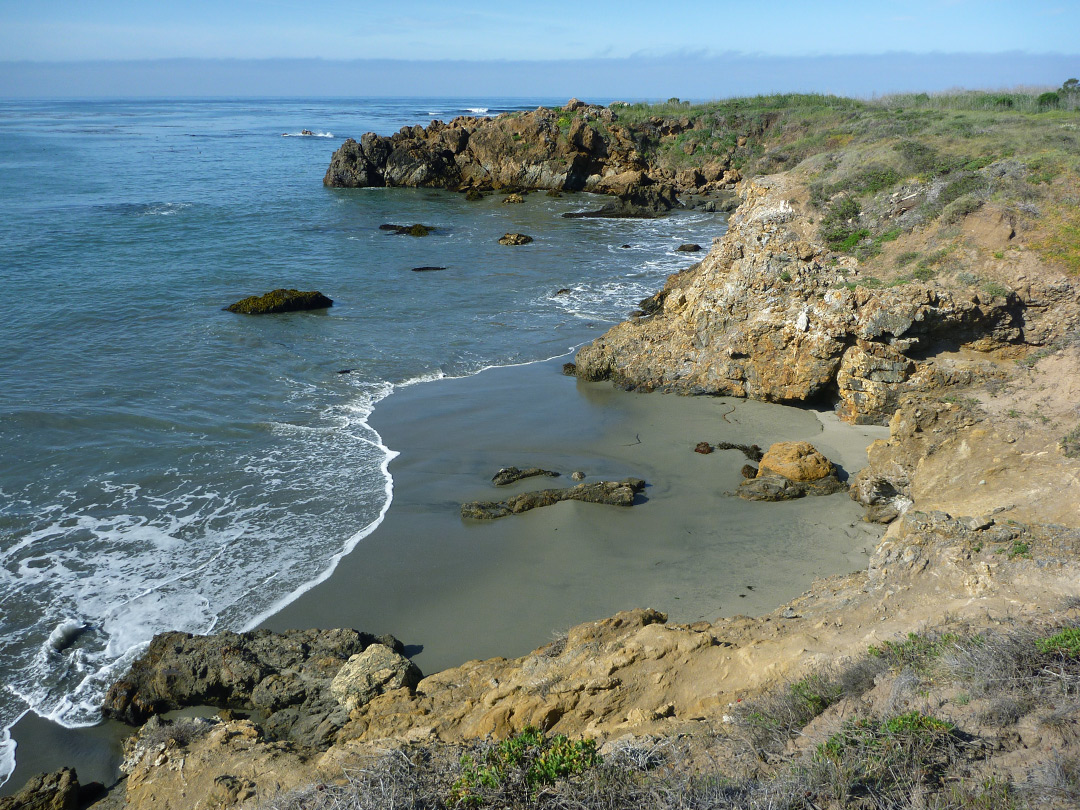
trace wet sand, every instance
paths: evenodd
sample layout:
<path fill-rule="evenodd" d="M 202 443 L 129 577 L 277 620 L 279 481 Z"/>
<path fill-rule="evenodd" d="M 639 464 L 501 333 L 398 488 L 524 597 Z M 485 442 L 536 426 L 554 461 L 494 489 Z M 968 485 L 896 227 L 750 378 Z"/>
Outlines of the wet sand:
<path fill-rule="evenodd" d="M 724 398 L 625 393 L 605 383 L 584 383 L 560 374 L 565 358 L 535 365 L 492 369 L 471 377 L 431 382 L 400 389 L 380 403 L 371 421 L 387 446 L 401 453 L 391 464 L 395 497 L 383 524 L 340 563 L 333 575 L 262 624 L 270 629 L 350 627 L 400 637 L 425 674 L 478 658 L 523 655 L 572 625 L 636 607 L 656 607 L 676 622 L 768 612 L 803 592 L 816 577 L 861 569 L 882 531 L 861 521 L 862 510 L 844 494 L 782 503 L 750 503 L 733 496 L 746 460 L 739 451 L 692 452 L 699 441 L 768 445 L 780 440 L 808 440 L 850 474 L 865 464 L 867 444 L 888 434 L 886 428 L 841 426 L 831 413 Z M 19 744 L 17 769 L 0 794 L 15 792 L 33 774 L 73 765 L 83 781 L 113 782 L 119 761 L 118 740 L 130 731 L 115 722 L 73 731 L 29 715 L 12 729 Z M 574 469 L 587 473 L 586 481 L 639 477 L 649 483 L 639 503 L 629 508 L 567 502 L 490 522 L 464 521 L 458 512 L 462 501 L 497 500 L 530 489 L 571 486 Z M 490 479 L 500 467 L 540 466 L 564 473 L 560 478 L 532 478 L 498 489 Z"/>
<path fill-rule="evenodd" d="M 561 360 L 528 366 L 492 369 L 470 378 L 439 381 L 400 389 L 379 405 L 371 421 L 386 445 L 402 453 L 391 463 L 395 499 L 384 523 L 345 560 L 331 577 L 264 623 L 270 628 L 349 626 L 375 633 L 392 632 L 410 648 L 419 667 L 427 674 L 475 658 L 522 656 L 572 625 L 640 606 L 661 609 L 675 622 L 768 612 L 803 592 L 815 577 L 860 569 L 882 531 L 861 521 L 862 510 L 844 494 L 784 503 L 750 503 L 733 496 L 746 460 L 740 451 L 692 452 L 698 441 L 769 444 L 781 440 L 809 440 L 850 473 L 865 464 L 867 444 L 888 433 L 885 428 L 841 426 L 832 414 L 735 399 L 626 393 L 604 383 L 585 383 L 561 375 Z M 589 481 L 639 476 L 649 483 L 641 502 L 630 509 L 570 501 L 493 521 L 462 520 L 458 506 L 465 501 L 502 499 L 525 490 L 574 485 L 569 473 L 583 470 Z M 561 478 L 529 478 L 508 487 L 494 487 L 490 478 L 503 466 L 559 470 Z"/>

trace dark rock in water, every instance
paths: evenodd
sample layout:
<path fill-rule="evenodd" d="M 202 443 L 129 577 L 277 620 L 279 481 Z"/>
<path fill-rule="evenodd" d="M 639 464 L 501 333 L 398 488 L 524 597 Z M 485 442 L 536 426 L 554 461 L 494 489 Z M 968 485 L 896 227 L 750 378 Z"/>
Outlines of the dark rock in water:
<path fill-rule="evenodd" d="M 337 371 L 338 374 L 348 374 L 353 373 L 354 369 L 342 369 Z"/>
<path fill-rule="evenodd" d="M 272 739 L 287 740 L 310 747 L 324 747 L 349 716 L 330 692 L 331 683 L 345 662 L 377 643 L 401 653 L 403 648 L 393 636 L 377 636 L 348 629 L 328 630 L 292 630 L 277 634 L 264 629 L 243 633 L 224 632 L 206 637 L 177 632 L 157 634 L 144 654 L 135 661 L 127 674 L 111 686 L 102 706 L 103 715 L 137 726 L 153 715 L 185 707 L 206 705 L 237 710 L 258 710 L 266 715 L 262 730 Z"/>
<path fill-rule="evenodd" d="M 625 506 L 632 506 L 636 495 L 644 489 L 646 483 L 640 479 L 627 479 L 622 481 L 604 481 L 587 484 L 579 484 L 566 489 L 552 489 L 523 493 L 502 502 L 478 502 L 463 504 L 461 508 L 461 517 L 481 520 L 491 520 L 568 500 L 576 500 L 592 503 Z"/>
<path fill-rule="evenodd" d="M 799 498 L 809 495 L 828 495 L 847 490 L 848 486 L 839 480 L 834 473 L 813 481 L 794 481 L 781 475 L 766 473 L 762 474 L 759 470 L 755 478 L 744 480 L 739 486 L 737 494 L 747 500 L 781 501 Z"/>
<path fill-rule="evenodd" d="M 532 237 L 524 234 L 516 233 L 507 233 L 497 241 L 500 245 L 517 246 L 528 244 L 534 241 Z"/>
<path fill-rule="evenodd" d="M 435 228 L 418 223 L 412 225 L 406 226 L 390 224 L 383 224 L 379 226 L 380 230 L 392 232 L 397 235 L 407 235 L 417 237 L 421 237 L 429 235 Z"/>
<path fill-rule="evenodd" d="M 555 294 L 557 296 L 569 295 L 573 291 L 568 288 L 562 288 L 557 290 Z"/>
<path fill-rule="evenodd" d="M 685 243 L 676 248 L 676 252 L 697 252 L 703 249 L 701 246 L 695 243 Z"/>
<path fill-rule="evenodd" d="M 577 371 L 575 363 L 569 362 L 563 365 L 562 369 L 562 373 L 567 376 L 576 376 Z"/>
<path fill-rule="evenodd" d="M 497 486 L 504 486 L 522 479 L 530 477 L 538 476 L 559 477 L 561 473 L 540 468 L 528 468 L 524 470 L 514 467 L 507 467 L 499 470 L 491 481 Z"/>
<path fill-rule="evenodd" d="M 592 211 L 563 213 L 564 218 L 654 218 L 662 215 L 679 206 L 673 187 L 663 184 L 639 185 L 629 192 L 618 196 L 598 209 Z"/>
<path fill-rule="evenodd" d="M 444 266 L 423 266 L 419 267 L 410 268 L 414 272 L 430 272 L 446 270 L 448 268 Z"/>
<path fill-rule="evenodd" d="M 760 447 L 756 444 L 750 445 L 739 444 L 727 442 L 717 442 L 715 446 L 717 450 L 728 450 L 732 449 L 741 451 L 749 460 L 759 462 L 762 458 L 764 454 Z"/>
<path fill-rule="evenodd" d="M 627 249 L 631 248 L 631 245 L 629 244 L 625 244 L 621 245 L 622 250 L 623 249 Z"/>
<path fill-rule="evenodd" d="M 713 452 L 713 448 L 708 442 L 700 442 L 695 446 L 694 451 L 701 454 L 710 454 Z"/>
<path fill-rule="evenodd" d="M 466 201 L 478 201 L 484 199 L 484 195 L 476 188 L 469 188 L 465 193 L 464 197 Z"/>
<path fill-rule="evenodd" d="M 501 201 L 506 204 L 519 204 L 524 202 L 523 197 L 520 193 L 511 193 Z"/>
<path fill-rule="evenodd" d="M 758 472 L 758 468 L 750 464 L 745 464 L 740 471 L 744 479 L 755 478 Z"/>
<path fill-rule="evenodd" d="M 243 314 L 269 314 L 318 309 L 322 309 L 332 306 L 333 301 L 318 291 L 303 291 L 281 288 L 260 296 L 251 296 L 228 306 L 226 311 Z"/>
<path fill-rule="evenodd" d="M 301 132 L 302 137 L 303 136 L 313 136 L 314 132 L 310 130 L 304 128 Z"/>
<path fill-rule="evenodd" d="M 52 773 L 36 775 L 29 779 L 18 793 L 7 797 L 0 798 L 0 810 L 73 810 L 86 806 L 105 795 L 105 788 L 99 783 L 91 783 L 84 786 L 80 786 L 75 770 L 66 767 Z"/>
<path fill-rule="evenodd" d="M 586 475 L 583 471 L 575 471 L 571 473 L 571 478 L 576 481 L 581 481 L 585 479 Z"/>
<path fill-rule="evenodd" d="M 560 198 L 564 195 L 559 190 L 555 189 L 551 189 L 546 192 L 546 197 Z"/>

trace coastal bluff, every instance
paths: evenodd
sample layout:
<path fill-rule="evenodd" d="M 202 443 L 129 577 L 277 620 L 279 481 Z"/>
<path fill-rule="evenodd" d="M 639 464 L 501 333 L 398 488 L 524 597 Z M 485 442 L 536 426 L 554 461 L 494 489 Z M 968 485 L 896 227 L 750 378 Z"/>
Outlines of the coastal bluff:
<path fill-rule="evenodd" d="M 254 685 L 303 724 L 307 705 L 325 712 L 316 743 L 234 712 L 198 721 L 148 722 L 126 743 L 125 782 L 113 790 L 110 806 L 136 808 L 314 807 L 317 799 L 391 762 L 411 774 L 442 758 L 454 763 L 534 727 L 571 738 L 595 738 L 615 764 L 630 751 L 644 764 L 632 773 L 638 782 L 679 772 L 705 774 L 703 782 L 730 788 L 734 803 L 756 791 L 785 799 L 806 796 L 807 806 L 856 806 L 872 786 L 931 806 L 1017 807 L 1016 796 L 1034 795 L 1032 806 L 1075 807 L 1080 656 L 1080 289 L 1075 274 L 1046 252 L 1053 214 L 1030 213 L 1037 194 L 1043 205 L 1076 189 L 1076 177 L 1063 170 L 1053 183 L 1029 183 L 1011 157 L 928 171 L 882 169 L 866 183 L 860 207 L 848 207 L 845 239 L 831 238 L 823 227 L 829 211 L 852 197 L 872 145 L 843 137 L 865 132 L 865 118 L 843 120 L 821 140 L 823 153 L 788 157 L 794 139 L 760 140 L 761 169 L 739 179 L 721 158 L 708 172 L 684 176 L 644 158 L 632 129 L 621 142 L 597 134 L 587 114 L 619 130 L 602 108 L 568 104 L 565 109 L 406 128 L 392 137 L 346 141 L 323 181 L 332 186 L 413 185 L 450 188 L 548 187 L 630 193 L 634 187 L 715 188 L 737 182 L 741 204 L 702 260 L 669 279 L 639 311 L 578 351 L 573 373 L 634 391 L 727 396 L 830 407 L 847 423 L 888 424 L 890 435 L 867 448 L 868 465 L 845 482 L 869 519 L 889 526 L 854 573 L 818 579 L 804 594 L 761 616 L 733 615 L 685 624 L 645 607 L 570 628 L 529 655 L 470 662 L 420 678 L 379 681 L 388 688 L 365 701 L 340 699 L 332 686 L 353 654 L 319 655 L 317 680 L 304 653 L 282 677 L 272 666 L 245 681 L 240 707 L 256 705 Z M 937 744 L 902 788 L 851 768 L 874 762 L 901 738 Z M 873 159 L 922 159 L 926 145 L 900 141 Z M 800 474 L 817 482 L 833 470 L 805 450 Z M 951 183 L 968 183 L 964 206 L 941 201 Z M 294 789 L 307 790 L 311 804 L 268 804 Z M 172 678 L 176 664 L 148 668 L 152 687 Z M 806 776 L 832 763 L 834 779 L 822 783 Z"/>

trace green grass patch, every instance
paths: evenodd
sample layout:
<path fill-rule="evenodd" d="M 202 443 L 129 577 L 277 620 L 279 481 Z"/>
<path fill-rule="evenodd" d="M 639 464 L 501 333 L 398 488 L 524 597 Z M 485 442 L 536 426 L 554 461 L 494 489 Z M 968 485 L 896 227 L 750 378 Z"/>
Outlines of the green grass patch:
<path fill-rule="evenodd" d="M 948 633 L 937 636 L 924 636 L 913 632 L 908 634 L 905 640 L 897 642 L 886 641 L 879 645 L 871 645 L 868 649 L 869 656 L 883 659 L 891 668 L 898 669 L 908 665 L 917 670 L 924 669 L 945 651 L 957 643 L 961 639 L 956 634 Z"/>
<path fill-rule="evenodd" d="M 498 743 L 478 759 L 466 754 L 461 759 L 462 775 L 451 785 L 449 802 L 456 807 L 479 807 L 488 803 L 493 798 L 513 804 L 534 801 L 541 786 L 554 784 L 556 780 L 581 773 L 602 763 L 594 740 L 588 739 L 573 741 L 562 735 L 547 736 L 536 727 L 528 727 L 520 733 Z"/>
<path fill-rule="evenodd" d="M 1036 640 L 1036 648 L 1044 654 L 1060 655 L 1067 658 L 1080 659 L 1080 628 L 1069 628 L 1048 637 L 1041 638 Z"/>

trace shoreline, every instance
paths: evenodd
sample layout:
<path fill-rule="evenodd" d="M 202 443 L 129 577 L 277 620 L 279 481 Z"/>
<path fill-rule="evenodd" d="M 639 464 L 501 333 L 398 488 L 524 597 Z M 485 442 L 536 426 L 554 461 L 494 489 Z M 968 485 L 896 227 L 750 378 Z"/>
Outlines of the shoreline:
<path fill-rule="evenodd" d="M 672 623 L 767 613 L 800 595 L 815 578 L 860 569 L 884 529 L 861 522 L 861 507 L 844 494 L 784 503 L 750 503 L 725 493 L 736 488 L 745 459 L 738 451 L 719 451 L 706 456 L 692 452 L 697 440 L 755 443 L 801 439 L 811 441 L 850 474 L 866 462 L 865 446 L 885 428 L 847 426 L 817 411 L 736 399 L 635 394 L 561 375 L 562 357 L 525 364 L 493 367 L 473 375 L 396 388 L 369 417 L 384 445 L 398 453 L 389 463 L 394 496 L 381 524 L 341 559 L 330 576 L 257 625 L 271 629 L 348 627 L 398 636 L 426 675 L 470 660 L 523 655 L 573 625 L 642 606 L 667 611 Z M 115 780 L 119 741 L 133 730 L 114 721 L 71 730 L 29 713 L 11 730 L 18 744 L 16 769 L 0 794 L 15 792 L 34 773 L 75 766 L 82 782 Z M 462 501 L 497 499 L 528 490 L 571 485 L 570 471 L 585 470 L 588 481 L 636 476 L 648 481 L 644 502 L 629 508 L 567 502 L 490 522 L 462 521 L 457 510 Z M 560 478 L 535 478 L 497 489 L 489 480 L 500 467 L 535 465 L 563 472 Z M 782 533 L 771 546 L 760 535 Z"/>
<path fill-rule="evenodd" d="M 702 456 L 691 451 L 701 439 L 767 444 L 784 439 L 815 441 L 850 474 L 866 463 L 865 447 L 887 429 L 836 425 L 828 431 L 814 411 L 726 398 L 650 397 L 561 376 L 559 358 L 520 366 L 495 367 L 471 376 L 395 390 L 370 419 L 386 446 L 401 450 L 389 467 L 394 479 L 394 501 L 383 524 L 324 581 L 260 624 L 270 629 L 343 626 L 394 634 L 415 651 L 415 661 L 428 674 L 471 659 L 524 654 L 565 627 L 634 607 L 650 606 L 669 612 L 673 621 L 691 621 L 723 615 L 765 613 L 801 593 L 815 577 L 858 569 L 883 530 L 863 524 L 858 504 L 804 500 L 787 504 L 752 504 L 722 494 L 736 488 L 745 459 L 735 450 Z M 485 524 L 461 520 L 460 502 L 497 499 L 528 490 L 571 485 L 569 473 L 580 468 L 590 481 L 636 476 L 647 480 L 646 502 L 629 510 L 567 502 Z M 748 543 L 759 556 L 765 548 L 754 538 L 790 527 L 788 535 L 831 536 L 840 525 L 854 535 L 804 554 L 795 572 L 778 547 L 768 551 L 784 585 L 776 586 L 764 568 L 741 567 L 743 582 L 706 588 L 701 556 L 734 553 L 731 544 Z M 526 480 L 506 488 L 494 488 L 489 479 L 500 467 L 541 466 L 563 472 L 562 478 Z M 501 604 L 527 609 L 485 619 L 484 611 Z M 713 498 L 722 498 L 724 528 L 717 528 Z M 685 540 L 664 543 L 677 527 Z"/>

